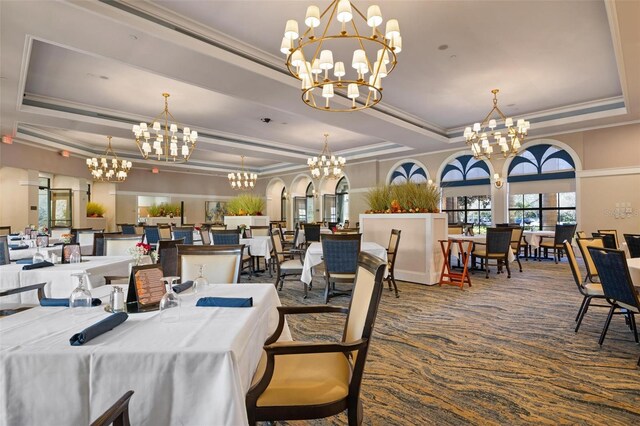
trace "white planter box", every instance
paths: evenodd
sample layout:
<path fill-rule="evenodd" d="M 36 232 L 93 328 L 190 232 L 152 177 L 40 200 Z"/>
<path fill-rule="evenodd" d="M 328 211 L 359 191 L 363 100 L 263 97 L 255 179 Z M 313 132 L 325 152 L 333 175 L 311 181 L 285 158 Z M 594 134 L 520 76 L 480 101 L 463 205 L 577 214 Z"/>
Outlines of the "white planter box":
<path fill-rule="evenodd" d="M 363 214 L 359 215 L 360 229 L 363 235 L 362 241 L 375 242 L 387 248 L 392 228 L 401 230 L 401 236 L 395 266 L 395 277 L 400 280 L 431 285 L 438 283 L 443 262 L 443 257 L 440 246 L 439 240 L 447 238 L 447 215 L 443 213 L 403 213 L 399 214 Z"/>
<path fill-rule="evenodd" d="M 239 225 L 245 225 L 249 227 L 254 226 L 269 226 L 270 221 L 268 216 L 224 216 L 224 223 L 227 227 L 228 230 L 232 229 L 236 229 Z"/>
<path fill-rule="evenodd" d="M 87 227 L 91 227 L 92 230 L 105 230 L 105 232 L 109 231 L 106 229 L 107 225 L 106 218 L 102 217 L 86 217 L 86 225 Z"/>

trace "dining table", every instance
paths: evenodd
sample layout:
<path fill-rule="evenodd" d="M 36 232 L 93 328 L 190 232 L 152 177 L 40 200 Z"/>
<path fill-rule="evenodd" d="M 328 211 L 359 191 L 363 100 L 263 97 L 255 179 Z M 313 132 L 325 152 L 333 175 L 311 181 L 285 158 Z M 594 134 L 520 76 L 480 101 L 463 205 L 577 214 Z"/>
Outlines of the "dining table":
<path fill-rule="evenodd" d="M 462 234 L 449 234 L 447 238 L 453 241 L 471 241 L 475 244 L 486 244 L 486 234 L 479 234 L 471 236 Z M 460 254 L 458 244 L 451 244 L 450 249 L 450 253 L 451 257 L 457 258 Z M 508 250 L 508 259 L 510 263 L 516 260 L 515 253 L 514 255 L 513 250 Z M 471 256 L 468 257 L 471 259 Z"/>
<path fill-rule="evenodd" d="M 37 248 L 33 247 L 19 248 L 17 249 L 10 246 L 9 251 L 10 260 L 13 261 L 33 258 L 33 257 L 37 250 Z M 55 253 L 58 257 L 62 257 L 62 245 L 51 245 L 47 247 L 41 247 L 40 249 L 45 258 L 50 258 L 51 253 Z M 87 253 L 91 254 L 92 250 L 92 245 L 81 245 L 81 254 L 84 255 Z"/>
<path fill-rule="evenodd" d="M 628 258 L 627 263 L 631 278 L 633 283 L 636 287 L 640 287 L 640 258 Z"/>
<path fill-rule="evenodd" d="M 79 314 L 66 307 L 36 307 L 4 318 L 0 323 L 0 425 L 89 425 L 127 391 L 134 390 L 129 407 L 130 424 L 143 426 L 196 425 L 247 425 L 245 397 L 262 354 L 264 341 L 277 327 L 280 300 L 273 284 L 211 284 L 197 293 L 190 290 L 180 294 L 179 320 L 165 323 L 162 311 L 129 313 L 125 322 L 80 346 L 71 346 L 70 339 L 74 334 L 112 315 L 102 306 L 90 308 Z M 195 304 L 201 297 L 238 298 L 252 298 L 253 306 L 242 308 L 220 307 L 199 307 Z M 286 325 L 280 340 L 291 340 L 289 329 Z"/>
<path fill-rule="evenodd" d="M 248 248 L 249 252 L 252 256 L 263 257 L 267 263 L 270 259 L 273 248 L 271 236 L 253 236 L 250 238 L 240 238 L 239 243 L 244 245 Z"/>
<path fill-rule="evenodd" d="M 89 290 L 105 285 L 105 276 L 128 276 L 133 259 L 129 256 L 85 256 L 80 263 L 55 264 L 51 266 L 23 271 L 24 264 L 13 263 L 0 266 L 0 290 L 6 290 L 38 283 L 46 283 L 44 290 L 47 297 L 60 298 L 67 298 L 77 285 L 77 280 L 72 279 L 72 274 L 86 272 L 90 274 L 88 286 Z M 8 303 L 37 304 L 38 300 L 36 292 L 25 292 L 7 296 L 2 300 Z"/>
<path fill-rule="evenodd" d="M 311 283 L 313 276 L 313 268 L 323 262 L 323 252 L 322 243 L 318 242 L 313 242 L 307 249 L 305 254 L 301 279 L 304 283 L 309 284 Z M 369 253 L 382 259 L 387 264 L 387 252 L 386 248 L 374 242 L 361 242 L 361 251 Z M 385 274 L 389 273 L 385 270 Z"/>

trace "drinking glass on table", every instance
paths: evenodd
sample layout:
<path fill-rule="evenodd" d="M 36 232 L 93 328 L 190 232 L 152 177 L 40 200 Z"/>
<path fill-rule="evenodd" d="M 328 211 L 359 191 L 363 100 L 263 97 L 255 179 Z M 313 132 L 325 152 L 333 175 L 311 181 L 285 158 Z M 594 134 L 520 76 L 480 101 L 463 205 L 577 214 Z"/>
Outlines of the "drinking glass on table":
<path fill-rule="evenodd" d="M 71 274 L 72 280 L 77 280 L 77 287 L 72 292 L 69 298 L 69 307 L 72 308 L 74 314 L 80 314 L 88 312 L 88 308 L 92 308 L 92 296 L 87 287 L 89 282 L 88 277 L 91 274 L 85 271 Z"/>
<path fill-rule="evenodd" d="M 69 263 L 81 263 L 81 255 L 79 251 L 80 250 L 74 250 L 71 254 L 69 258 Z"/>
<path fill-rule="evenodd" d="M 166 291 L 161 300 L 159 305 L 161 320 L 164 322 L 177 322 L 180 318 L 180 308 L 181 302 L 179 297 L 173 290 L 173 285 L 181 278 L 177 276 L 169 276 L 161 278 L 165 285 Z"/>
<path fill-rule="evenodd" d="M 196 266 L 200 267 L 199 268 L 199 273 L 198 277 L 194 280 L 193 285 L 193 289 L 195 293 L 203 291 L 208 284 L 209 284 L 207 279 L 203 276 L 203 272 L 205 265 L 206 264 L 200 264 Z"/>

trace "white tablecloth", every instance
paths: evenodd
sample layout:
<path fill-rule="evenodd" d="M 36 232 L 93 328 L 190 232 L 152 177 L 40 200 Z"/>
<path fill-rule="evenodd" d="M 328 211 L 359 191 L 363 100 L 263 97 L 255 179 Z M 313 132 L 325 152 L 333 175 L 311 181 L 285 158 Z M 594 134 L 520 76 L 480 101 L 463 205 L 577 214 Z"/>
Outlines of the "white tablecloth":
<path fill-rule="evenodd" d="M 69 337 L 109 315 L 100 305 L 83 316 L 73 316 L 69 308 L 34 308 L 2 319 L 0 326 L 0 425 L 88 425 L 128 390 L 134 390 L 129 413 L 132 425 L 246 425 L 245 396 L 260 358 L 264 341 L 275 330 L 278 316 L 275 307 L 281 304 L 273 284 L 217 284 L 197 295 L 181 293 L 181 319 L 175 323 L 162 323 L 158 312 L 131 314 L 125 323 L 79 347 L 69 345 Z M 253 297 L 254 308 L 232 308 L 194 307 L 197 299 L 202 296 Z M 290 336 L 287 328 L 282 336 L 288 340 Z"/>
<path fill-rule="evenodd" d="M 240 244 L 244 244 L 247 248 L 248 247 L 252 256 L 257 256 L 264 257 L 268 262 L 272 249 L 272 242 L 270 236 L 254 236 L 251 238 L 240 238 Z"/>
<path fill-rule="evenodd" d="M 632 280 L 635 286 L 640 286 L 640 258 L 629 258 L 628 257 L 627 262 Z"/>
<path fill-rule="evenodd" d="M 16 250 L 10 248 L 9 252 L 10 256 L 10 260 L 13 261 L 24 259 L 28 259 L 32 258 L 36 251 L 36 248 L 31 248 Z M 62 256 L 62 245 L 40 248 L 44 255 L 46 251 L 45 257 L 49 257 L 51 253 L 55 253 L 59 258 Z M 92 254 L 92 245 L 81 245 L 81 253 L 83 256 Z"/>
<path fill-rule="evenodd" d="M 130 265 L 133 261 L 131 257 L 125 256 L 99 256 L 95 257 L 85 257 L 81 263 L 69 264 L 57 264 L 51 267 L 29 270 L 22 270 L 23 264 L 10 264 L 0 266 L 0 290 L 15 288 L 32 284 L 46 282 L 45 293 L 47 297 L 62 298 L 68 297 L 78 283 L 71 278 L 72 273 L 85 271 L 91 274 L 89 278 L 90 289 L 105 285 L 104 276 L 125 276 L 129 274 Z M 37 294 L 35 290 L 6 297 L 2 300 L 7 303 L 14 303 L 37 304 Z"/>
<path fill-rule="evenodd" d="M 526 241 L 533 249 L 539 249 L 541 241 L 541 237 L 548 237 L 553 238 L 555 235 L 555 231 L 524 231 L 523 234 Z"/>
<path fill-rule="evenodd" d="M 297 246 L 301 246 L 300 245 L 305 243 L 306 242 L 305 235 L 303 230 L 300 230 L 299 233 L 298 237 Z M 323 227 L 321 228 L 320 229 L 320 234 L 331 234 L 333 233 L 329 228 L 325 228 Z"/>
<path fill-rule="evenodd" d="M 486 244 L 486 236 L 485 234 L 470 236 L 466 236 L 462 234 L 451 234 L 447 236 L 449 239 L 458 240 L 463 240 L 472 241 L 475 243 L 479 243 Z M 459 253 L 459 248 L 457 243 L 451 245 L 450 253 L 452 257 L 458 257 Z M 515 255 L 511 249 L 508 254 L 508 259 L 510 263 L 516 260 Z M 463 248 L 467 247 L 463 242 Z"/>
<path fill-rule="evenodd" d="M 323 262 L 322 255 L 323 257 L 322 244 L 319 242 L 313 242 L 308 248 L 306 252 L 303 267 L 303 271 L 301 277 L 302 281 L 308 284 L 312 282 L 312 268 L 317 265 L 321 264 Z M 361 242 L 361 251 L 367 252 L 380 258 L 387 262 L 387 255 L 386 248 L 374 242 Z"/>

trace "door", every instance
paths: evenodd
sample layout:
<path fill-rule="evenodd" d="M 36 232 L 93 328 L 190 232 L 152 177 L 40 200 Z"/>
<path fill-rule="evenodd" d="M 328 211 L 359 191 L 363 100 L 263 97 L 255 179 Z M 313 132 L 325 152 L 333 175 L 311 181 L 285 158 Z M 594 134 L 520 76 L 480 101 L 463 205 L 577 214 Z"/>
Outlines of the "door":
<path fill-rule="evenodd" d="M 50 210 L 52 227 L 72 227 L 72 189 L 50 189 L 50 200 L 51 206 Z"/>
<path fill-rule="evenodd" d="M 294 197 L 294 226 L 302 222 L 304 223 L 307 222 L 307 197 Z"/>
<path fill-rule="evenodd" d="M 330 194 L 323 194 L 323 222 L 337 222 L 337 212 L 336 208 L 337 196 Z"/>

